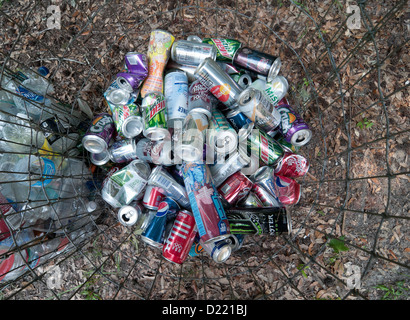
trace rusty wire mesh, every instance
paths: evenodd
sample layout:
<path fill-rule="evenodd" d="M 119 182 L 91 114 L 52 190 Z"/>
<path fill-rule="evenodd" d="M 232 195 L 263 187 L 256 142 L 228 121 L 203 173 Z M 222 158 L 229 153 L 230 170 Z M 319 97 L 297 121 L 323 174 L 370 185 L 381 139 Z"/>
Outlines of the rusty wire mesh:
<path fill-rule="evenodd" d="M 288 97 L 312 129 L 314 138 L 299 151 L 310 160 L 310 171 L 301 181 L 302 195 L 299 203 L 291 208 L 293 229 L 292 235 L 247 237 L 243 247 L 224 264 L 217 264 L 204 255 L 190 259 L 181 266 L 171 265 L 156 251 L 141 242 L 134 229 L 120 226 L 109 206 L 99 206 L 99 219 L 91 219 L 85 212 L 75 213 L 83 217 L 87 232 L 80 238 L 69 237 L 73 231 L 51 229 L 29 243 L 2 254 L 3 260 L 12 253 L 21 254 L 27 247 L 68 236 L 71 248 L 38 265 L 26 264 L 26 272 L 13 281 L 0 282 L 1 298 L 8 299 L 279 299 L 376 299 L 380 297 L 379 285 L 395 285 L 400 281 L 408 288 L 409 254 L 409 131 L 409 48 L 408 41 L 409 15 L 407 1 L 361 1 L 346 3 L 342 1 L 223 1 L 94 1 L 66 0 L 60 1 L 2 1 L 0 11 L 2 45 L 0 55 L 2 81 L 18 68 L 46 66 L 51 72 L 47 77 L 55 88 L 53 106 L 38 104 L 42 114 L 59 112 L 79 121 L 88 117 L 78 111 L 85 102 L 94 113 L 104 110 L 103 93 L 116 73 L 122 68 L 124 54 L 130 51 L 146 52 L 150 33 L 154 29 L 169 30 L 178 40 L 193 35 L 237 39 L 255 49 L 280 56 L 283 63 L 281 72 L 290 82 Z M 46 10 L 53 5 L 61 12 L 60 28 L 49 28 L 47 23 L 52 14 Z M 12 171 L 3 170 L 2 186 L 15 183 Z M 63 160 L 88 158 L 86 151 L 75 155 L 63 152 Z M 89 197 L 94 187 L 71 195 L 74 200 Z M 83 182 L 90 178 L 89 171 L 67 176 Z M 2 108 L 0 116 L 3 124 L 16 120 Z M 96 173 L 91 180 L 97 192 L 103 173 Z M 26 154 L 35 155 L 40 151 L 31 140 Z M 34 129 L 40 123 L 33 120 L 30 125 Z M 26 204 L 25 198 L 16 204 Z"/>

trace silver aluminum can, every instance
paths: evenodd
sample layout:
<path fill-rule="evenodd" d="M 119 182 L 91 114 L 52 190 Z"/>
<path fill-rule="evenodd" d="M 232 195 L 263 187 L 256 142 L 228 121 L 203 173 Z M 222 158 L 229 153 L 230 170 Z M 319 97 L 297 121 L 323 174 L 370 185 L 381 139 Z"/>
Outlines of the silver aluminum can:
<path fill-rule="evenodd" d="M 213 105 L 212 101 L 214 98 L 212 94 L 198 79 L 192 82 L 189 88 L 188 99 L 188 110 L 191 111 L 195 109 L 196 111 L 201 112 L 207 115 L 208 119 L 212 118 L 212 113 Z"/>
<path fill-rule="evenodd" d="M 245 160 L 242 157 L 238 152 L 236 152 L 228 157 L 229 158 L 221 163 L 217 163 L 209 166 L 210 171 L 214 182 L 215 187 L 217 188 L 229 177 L 235 173 L 241 170 L 246 164 Z"/>
<path fill-rule="evenodd" d="M 105 99 L 110 103 L 111 103 L 115 105 L 124 105 L 128 103 L 132 96 L 131 95 L 132 91 L 129 91 L 129 88 L 125 89 L 124 87 L 121 88 L 109 90 L 110 91 L 106 92 Z"/>
<path fill-rule="evenodd" d="M 280 114 L 274 112 L 274 106 L 265 98 L 260 90 L 255 89 L 251 87 L 247 87 L 240 95 L 238 99 L 238 104 L 239 110 L 249 118 L 257 126 L 266 132 L 269 132 L 278 128 L 281 121 Z"/>
<path fill-rule="evenodd" d="M 188 113 L 183 125 L 182 130 L 176 130 L 174 134 L 175 144 L 174 151 L 176 156 L 185 161 L 201 161 L 203 157 L 205 138 L 205 133 L 208 126 L 208 119 L 205 114 L 194 109 Z"/>
<path fill-rule="evenodd" d="M 149 177 L 148 182 L 149 185 L 153 185 L 162 188 L 167 196 L 178 202 L 178 204 L 187 209 L 190 209 L 190 204 L 187 193 L 184 186 L 180 185 L 162 166 L 156 166 L 152 171 Z"/>
<path fill-rule="evenodd" d="M 129 164 L 106 177 L 103 183 L 101 193 L 104 200 L 113 207 L 118 208 L 129 204 L 140 196 L 145 188 L 152 169 L 147 163 L 140 160 L 132 160 Z"/>
<path fill-rule="evenodd" d="M 253 191 L 250 191 L 245 199 L 241 200 L 237 205 L 237 207 L 243 207 L 247 208 L 260 207 L 258 208 L 264 207 L 263 203 L 262 202 Z"/>
<path fill-rule="evenodd" d="M 191 83 L 195 81 L 196 79 L 194 75 L 197 66 L 185 65 L 180 64 L 170 59 L 166 66 L 166 68 L 167 70 L 172 69 L 177 69 L 185 72 L 188 78 L 189 83 Z"/>
<path fill-rule="evenodd" d="M 137 223 L 141 218 L 142 220 L 143 209 L 141 205 L 139 204 L 132 204 L 134 205 L 130 205 L 122 206 L 118 211 L 117 217 L 119 222 L 123 225 L 128 227 L 137 224 Z"/>
<path fill-rule="evenodd" d="M 130 115 L 130 116 L 126 118 L 123 122 L 122 127 L 122 132 L 125 138 L 132 138 L 136 137 L 143 131 L 144 127 L 143 118 L 139 115 Z"/>
<path fill-rule="evenodd" d="M 110 152 L 107 150 L 105 150 L 100 153 L 90 153 L 90 159 L 93 164 L 97 166 L 101 166 L 109 162 L 110 160 Z"/>
<path fill-rule="evenodd" d="M 196 66 L 198 65 L 207 58 L 214 60 L 216 59 L 217 51 L 216 47 L 210 44 L 194 41 L 183 40 L 179 40 L 174 42 L 171 49 L 171 59 L 176 62 L 183 65 L 192 65 Z"/>
<path fill-rule="evenodd" d="M 240 249 L 242 246 L 245 234 L 231 234 L 229 238 L 226 239 L 228 243 L 229 242 L 233 253 L 234 252 Z"/>
<path fill-rule="evenodd" d="M 229 154 L 234 151 L 237 147 L 238 143 L 238 137 L 237 133 L 219 109 L 214 109 L 212 113 L 212 117 L 209 122 L 208 139 L 210 147 L 214 149 L 218 154 Z"/>
<path fill-rule="evenodd" d="M 183 121 L 187 115 L 188 111 L 188 79 L 186 73 L 180 70 L 176 69 L 167 72 L 164 79 L 164 92 L 165 100 L 167 111 L 167 124 L 168 128 L 174 128 L 174 121 Z"/>
<path fill-rule="evenodd" d="M 261 187 L 269 193 L 273 197 L 269 197 L 268 203 L 263 204 L 266 206 L 268 205 L 272 207 L 282 207 L 278 199 L 277 193 L 275 189 L 274 174 L 274 168 L 269 166 L 263 166 L 258 169 L 250 178 L 253 182 Z M 265 198 L 263 191 L 260 197 Z M 268 196 L 265 197 L 268 199 Z"/>
<path fill-rule="evenodd" d="M 201 239 L 199 242 L 200 244 L 203 248 L 206 253 L 212 258 L 214 262 L 218 263 L 222 263 L 226 261 L 230 256 L 232 252 L 232 248 L 229 240 L 225 239 L 217 241 L 204 243 Z"/>
<path fill-rule="evenodd" d="M 114 143 L 109 149 L 109 155 L 112 162 L 117 163 L 124 163 L 129 162 L 138 158 L 137 156 L 136 149 L 136 143 L 135 139 L 123 139 L 115 142 Z"/>
<path fill-rule="evenodd" d="M 252 79 L 250 75 L 245 73 L 239 77 L 238 82 L 239 86 L 243 88 L 244 89 L 248 87 L 252 84 Z"/>
<path fill-rule="evenodd" d="M 195 77 L 220 101 L 229 108 L 233 108 L 233 107 L 237 101 L 239 96 L 243 90 L 227 73 L 222 70 L 218 63 L 209 58 L 207 58 L 198 66 L 195 72 Z"/>

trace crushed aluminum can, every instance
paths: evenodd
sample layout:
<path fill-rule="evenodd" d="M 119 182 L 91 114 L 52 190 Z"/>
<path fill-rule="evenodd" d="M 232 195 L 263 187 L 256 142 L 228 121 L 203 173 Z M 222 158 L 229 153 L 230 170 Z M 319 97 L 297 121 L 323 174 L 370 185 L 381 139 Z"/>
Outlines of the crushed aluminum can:
<path fill-rule="evenodd" d="M 217 189 L 219 193 L 222 197 L 229 205 L 233 206 L 239 201 L 245 198 L 248 194 L 252 188 L 253 183 L 249 178 L 239 171 L 238 171 L 226 179 Z"/>
<path fill-rule="evenodd" d="M 275 176 L 275 189 L 279 200 L 281 204 L 286 205 L 293 205 L 298 203 L 300 199 L 301 195 L 301 188 L 299 183 L 292 179 L 287 177 L 279 176 Z"/>
<path fill-rule="evenodd" d="M 304 176 L 308 172 L 309 168 L 309 161 L 304 156 L 290 152 L 285 152 L 284 156 L 277 164 L 274 169 L 275 175 L 284 176 L 290 178 L 295 178 Z"/>
<path fill-rule="evenodd" d="M 187 193 L 185 187 L 181 185 L 174 179 L 170 173 L 165 170 L 162 166 L 156 166 L 152 171 L 149 177 L 148 182 L 149 185 L 153 185 L 159 187 L 164 191 L 165 195 L 173 199 L 179 203 L 183 208 L 190 209 L 190 204 Z"/>

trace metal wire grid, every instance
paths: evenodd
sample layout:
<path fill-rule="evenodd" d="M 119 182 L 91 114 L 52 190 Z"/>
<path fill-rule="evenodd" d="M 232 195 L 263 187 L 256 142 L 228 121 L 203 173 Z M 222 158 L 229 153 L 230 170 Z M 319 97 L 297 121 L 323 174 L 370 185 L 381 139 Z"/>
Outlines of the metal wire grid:
<path fill-rule="evenodd" d="M 248 238 L 246 244 L 232 261 L 222 265 L 213 264 L 206 256 L 185 263 L 180 267 L 171 266 L 152 250 L 140 243 L 133 256 L 128 256 L 124 248 L 135 239 L 134 231 L 119 227 L 114 218 L 95 225 L 96 233 L 84 243 L 73 243 L 76 249 L 58 261 L 59 266 L 69 262 L 74 257 L 81 257 L 89 263 L 92 271 L 78 285 L 63 292 L 49 289 L 55 299 L 72 299 L 91 284 L 103 286 L 113 300 L 129 295 L 138 299 L 185 298 L 189 286 L 197 287 L 194 296 L 198 298 L 230 298 L 261 299 L 294 298 L 311 299 L 316 296 L 308 286 L 299 286 L 309 269 L 310 284 L 316 282 L 326 290 L 337 284 L 330 298 L 367 298 L 379 268 L 387 263 L 389 276 L 408 272 L 408 256 L 403 249 L 409 244 L 405 236 L 392 255 L 386 254 L 390 248 L 383 240 L 385 229 L 393 221 L 408 230 L 408 205 L 405 190 L 403 199 L 399 197 L 396 180 L 409 175 L 407 170 L 392 170 L 392 153 L 395 149 L 394 139 L 408 140 L 408 124 L 398 124 L 393 117 L 402 110 L 394 108 L 392 100 L 399 92 L 407 98 L 409 82 L 395 79 L 393 90 L 389 91 L 383 81 L 392 60 L 409 52 L 404 17 L 407 1 L 383 3 L 382 17 L 375 16 L 377 4 L 370 1 L 358 1 L 363 29 L 353 38 L 347 36 L 349 16 L 339 1 L 325 1 L 320 13 L 316 13 L 317 3 L 276 1 L 233 2 L 227 1 L 196 1 L 144 2 L 123 3 L 109 1 L 88 3 L 65 1 L 59 2 L 63 9 L 62 29 L 57 35 L 67 41 L 62 47 L 42 45 L 55 30 L 30 30 L 29 18 L 38 10 L 45 10 L 52 2 L 37 1 L 26 5 L 24 19 L 17 21 L 5 8 L 1 10 L 4 26 L 12 25 L 18 34 L 4 38 L 2 76 L 10 66 L 29 63 L 33 66 L 42 61 L 55 63 L 50 77 L 58 89 L 59 71 L 64 70 L 67 79 L 75 78 L 71 96 L 66 96 L 74 110 L 91 82 L 100 90 L 88 101 L 97 111 L 102 105 L 102 92 L 122 64 L 118 56 L 119 50 L 145 52 L 150 30 L 156 28 L 169 29 L 178 39 L 191 35 L 236 38 L 256 49 L 279 54 L 285 65 L 282 72 L 291 82 L 290 99 L 314 130 L 314 136 L 308 147 L 300 151 L 312 162 L 309 173 L 301 182 L 304 193 L 299 204 L 292 209 L 293 232 L 291 236 Z M 323 256 L 328 252 L 330 241 L 345 234 L 344 244 L 350 249 L 347 260 L 359 266 L 363 290 L 348 287 L 347 280 L 334 266 L 324 262 Z M 7 298 L 19 298 L 33 285 L 46 287 L 44 268 L 30 269 L 29 275 L 3 288 L 14 287 L 7 294 Z M 374 136 L 368 137 L 359 144 L 355 131 L 355 124 L 363 113 L 380 110 L 380 122 Z M 358 174 L 354 169 L 358 161 L 366 162 L 367 150 L 382 146 L 382 159 L 373 159 L 374 163 L 382 162 L 383 170 L 374 174 Z M 123 259 L 131 259 L 133 263 L 119 279 L 104 271 L 122 254 Z M 89 244 L 105 238 L 107 254 L 102 259 L 94 259 Z M 29 61 L 19 59 L 21 44 L 28 41 L 35 49 Z M 363 64 L 356 81 L 346 83 L 347 69 Z M 72 24 L 65 24 L 75 9 L 80 9 L 87 17 Z M 375 228 L 366 223 L 360 233 L 353 224 L 366 219 L 377 222 Z M 308 247 L 305 243 L 313 234 L 323 236 L 323 241 Z M 376 80 L 374 92 L 369 92 L 362 84 L 372 77 Z M 382 187 L 374 196 L 369 188 L 377 180 L 382 180 Z M 371 198 L 384 196 L 384 205 L 371 207 Z M 384 45 L 386 34 L 394 40 L 386 52 Z M 83 62 L 73 58 L 72 52 L 84 52 Z M 95 39 L 106 41 L 106 48 L 100 52 Z M 370 247 L 364 247 L 356 240 L 366 236 Z M 328 26 L 328 15 L 337 17 L 335 25 Z M 404 191 L 408 185 L 406 179 L 399 189 Z M 348 50 L 339 49 L 340 43 L 347 44 Z M 193 21 L 209 20 L 208 26 Z M 115 33 L 111 34 L 107 26 L 115 26 Z M 399 207 L 403 209 L 401 213 L 391 212 Z M 350 237 L 349 227 L 357 238 Z M 323 229 L 324 220 L 331 225 Z M 395 20 L 404 25 L 398 29 Z M 259 31 L 264 37 L 254 37 Z M 245 290 L 238 286 L 248 284 Z"/>

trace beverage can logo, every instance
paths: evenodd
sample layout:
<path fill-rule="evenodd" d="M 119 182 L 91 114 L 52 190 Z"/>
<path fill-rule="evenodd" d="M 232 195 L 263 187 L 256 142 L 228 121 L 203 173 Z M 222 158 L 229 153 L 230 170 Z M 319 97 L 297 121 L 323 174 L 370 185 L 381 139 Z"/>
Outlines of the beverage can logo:
<path fill-rule="evenodd" d="M 164 110 L 165 106 L 165 101 L 163 100 L 158 103 L 150 110 L 149 119 L 150 120 L 152 120 L 153 117 L 163 110 Z"/>
<path fill-rule="evenodd" d="M 166 202 L 164 201 L 159 204 L 158 209 L 156 215 L 158 217 L 162 217 L 166 215 L 169 209 L 169 204 Z"/>
<path fill-rule="evenodd" d="M 219 100 L 223 102 L 227 102 L 230 96 L 231 88 L 229 84 L 225 83 L 224 84 L 212 87 L 210 91 L 211 91 L 214 96 Z"/>
<path fill-rule="evenodd" d="M 290 185 L 292 180 L 289 178 L 277 176 L 275 181 L 277 186 L 281 188 L 285 188 L 289 186 Z"/>
<path fill-rule="evenodd" d="M 292 125 L 296 120 L 296 116 L 292 113 L 286 108 L 278 108 L 279 113 L 280 111 L 281 117 L 281 122 L 283 134 L 286 134 L 288 131 L 292 126 Z"/>
<path fill-rule="evenodd" d="M 262 160 L 266 163 L 268 163 L 269 159 L 269 149 L 268 140 L 262 133 L 260 136 L 260 148 L 261 148 L 260 152 Z"/>
<path fill-rule="evenodd" d="M 93 133 L 99 133 L 103 131 L 104 131 L 105 127 L 108 125 L 113 123 L 113 120 L 111 116 L 107 115 L 103 115 L 98 117 L 93 120 L 92 125 L 89 130 Z"/>
<path fill-rule="evenodd" d="M 231 56 L 220 39 L 212 39 L 212 40 L 217 48 L 220 54 L 225 57 L 230 58 L 231 58 Z"/>

